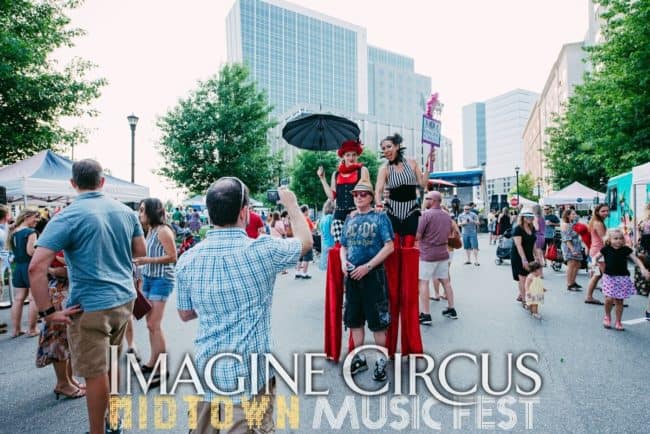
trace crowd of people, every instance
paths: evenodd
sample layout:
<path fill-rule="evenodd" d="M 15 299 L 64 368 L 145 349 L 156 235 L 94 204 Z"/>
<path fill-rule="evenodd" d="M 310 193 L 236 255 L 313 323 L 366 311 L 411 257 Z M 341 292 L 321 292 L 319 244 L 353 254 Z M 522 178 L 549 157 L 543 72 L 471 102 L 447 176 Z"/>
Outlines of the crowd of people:
<path fill-rule="evenodd" d="M 308 207 L 300 207 L 294 194 L 285 188 L 278 189 L 279 202 L 285 210 L 259 215 L 251 210 L 248 187 L 236 177 L 223 177 L 211 184 L 206 194 L 206 209 L 211 225 L 202 241 L 178 254 L 175 225 L 186 223 L 194 234 L 202 228 L 198 210 L 185 215 L 177 207 L 170 219 L 160 199 L 148 198 L 139 203 L 138 213 L 103 195 L 103 170 L 97 161 L 83 160 L 73 164 L 71 184 L 78 194 L 73 203 L 49 219 L 36 210 L 24 209 L 12 223 L 8 207 L 0 206 L 0 240 L 6 248 L 0 252 L 3 272 L 13 257 L 12 337 L 37 336 L 36 367 L 52 365 L 55 373 L 54 395 L 73 399 L 86 396 L 91 433 L 120 432 L 122 427 L 109 425 L 109 344 L 121 347 L 126 339 L 128 351 L 141 360 L 133 341 L 134 303 L 139 292 L 151 304 L 146 317 L 150 351 L 141 368 L 155 386 L 162 380 L 156 361 L 168 349 L 162 324 L 166 303 L 175 290 L 178 313 L 182 321 L 199 320 L 194 351 L 198 369 L 202 372 L 212 356 L 223 351 L 242 355 L 242 361 L 225 358 L 212 365 L 213 383 L 221 390 L 237 390 L 239 377 L 257 369 L 258 384 L 247 385 L 242 393 L 232 395 L 234 410 L 233 427 L 246 428 L 242 397 L 274 396 L 275 383 L 260 366 L 253 367 L 247 353 L 271 353 L 270 318 L 275 278 L 295 266 L 295 279 L 310 280 L 309 268 L 314 259 L 314 232 L 320 232 L 320 269 L 327 270 L 326 300 L 339 300 L 326 309 L 326 315 L 339 315 L 338 334 L 326 324 L 326 334 L 340 341 L 340 320 L 350 329 L 349 350 L 363 345 L 367 325 L 376 343 L 393 356 L 400 335 L 402 354 L 423 352 L 419 327 L 432 325 L 431 302 L 447 300 L 442 316 L 458 320 L 450 270 L 455 249 L 465 249 L 464 265 L 479 268 L 479 215 L 472 203 L 462 208 L 453 200 L 451 212 L 443 203 L 441 192 L 427 190 L 426 176 L 414 161 L 404 157 L 401 137 L 396 134 L 380 142 L 386 163 L 381 167 L 374 186 L 367 169 L 357 161 L 364 148 L 359 142 L 344 142 L 340 149 L 341 163 L 327 183 L 323 167 L 316 171 L 327 197 L 320 219 L 314 224 Z M 504 236 L 512 237 L 511 266 L 513 279 L 517 282 L 517 300 L 539 320 L 545 294 L 544 271 L 554 247 L 567 265 L 567 291 L 581 291 L 575 276 L 586 261 L 591 273 L 584 303 L 604 305 L 603 327 L 621 330 L 624 301 L 635 291 L 626 263 L 633 260 L 643 280 L 650 280 L 646 263 L 650 250 L 650 206 L 639 227 L 637 255 L 619 230 L 606 230 L 607 205 L 597 205 L 587 226 L 579 222 L 575 209 L 564 209 L 559 219 L 549 206 L 518 210 L 514 216 L 508 208 L 487 216 L 491 243 Z M 197 426 L 192 432 L 213 432 L 209 422 L 213 416 L 209 393 L 199 405 Z M 387 359 L 378 357 L 371 378 L 385 382 Z M 352 376 L 369 369 L 363 354 L 352 358 Z M 22 329 L 23 305 L 31 291 L 27 332 Z M 267 401 L 263 423 L 272 426 L 273 399 Z M 604 303 L 593 296 L 599 282 L 605 299 Z M 7 324 L 0 324 L 0 333 L 7 332 Z M 610 316 L 615 307 L 615 322 Z"/>

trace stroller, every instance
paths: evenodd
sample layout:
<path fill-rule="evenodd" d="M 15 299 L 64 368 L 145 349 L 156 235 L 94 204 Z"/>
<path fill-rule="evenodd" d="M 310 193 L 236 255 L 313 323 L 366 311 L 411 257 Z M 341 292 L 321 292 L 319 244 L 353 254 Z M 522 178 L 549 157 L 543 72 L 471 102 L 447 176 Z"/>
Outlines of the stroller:
<path fill-rule="evenodd" d="M 496 252 L 496 256 L 495 263 L 499 265 L 503 264 L 504 260 L 507 259 L 509 260 L 511 256 L 511 251 L 513 247 L 512 233 L 512 229 L 507 229 L 503 234 L 499 236 L 498 241 Z"/>
<path fill-rule="evenodd" d="M 558 231 L 556 231 L 553 241 L 553 245 L 554 245 L 557 253 L 554 259 L 552 259 L 551 266 L 552 269 L 557 272 L 561 271 L 562 267 L 566 262 L 563 256 L 562 249 L 562 244 L 561 233 Z M 582 252 L 582 259 L 581 263 L 580 268 L 588 271 L 589 266 L 586 252 L 583 247 Z"/>

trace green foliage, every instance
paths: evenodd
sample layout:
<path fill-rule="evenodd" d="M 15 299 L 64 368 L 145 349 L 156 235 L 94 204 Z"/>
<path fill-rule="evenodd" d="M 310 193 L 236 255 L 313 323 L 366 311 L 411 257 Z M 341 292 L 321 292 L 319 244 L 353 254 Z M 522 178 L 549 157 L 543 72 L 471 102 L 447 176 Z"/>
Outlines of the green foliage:
<path fill-rule="evenodd" d="M 650 24 L 650 1 L 603 0 L 599 2 L 608 10 L 603 16 L 607 23 L 604 29 L 605 43 L 587 49 L 590 62 L 594 66 L 593 71 L 587 74 L 583 84 L 575 88 L 575 94 L 569 101 L 565 115 L 557 120 L 556 126 L 548 130 L 550 138 L 546 153 L 551 168 L 554 174 L 553 182 L 556 188 L 561 188 L 576 180 L 595 189 L 602 190 L 608 178 L 630 170 L 634 166 L 650 161 Z"/>
<path fill-rule="evenodd" d="M 331 181 L 332 173 L 337 170 L 340 161 L 335 152 L 325 152 L 301 151 L 297 156 L 293 164 L 290 169 L 291 175 L 291 183 L 290 187 L 296 194 L 300 202 L 313 206 L 319 209 L 325 201 L 327 199 L 320 180 L 317 175 L 317 170 L 319 166 L 323 166 L 328 186 Z M 359 162 L 363 164 L 368 169 L 372 183 L 375 183 L 378 170 L 380 164 L 376 153 L 370 150 L 365 149 L 359 158 Z"/>
<path fill-rule="evenodd" d="M 248 71 L 242 64 L 224 65 L 219 74 L 199 83 L 198 88 L 157 121 L 162 133 L 159 148 L 164 161 L 160 173 L 174 181 L 178 185 L 193 191 L 204 192 L 212 182 L 223 176 L 237 176 L 255 193 L 262 191 L 272 184 L 272 176 L 277 168 L 277 156 L 269 157 L 270 151 L 267 141 L 267 131 L 276 124 L 270 117 L 272 108 L 268 105 L 266 95 L 257 89 L 255 83 L 250 80 Z"/>
<path fill-rule="evenodd" d="M 539 199 L 537 193 L 535 180 L 530 173 L 525 173 L 519 175 L 519 195 L 524 198 L 535 201 Z M 515 197 L 517 193 L 517 184 L 515 183 L 511 188 L 509 193 Z"/>
<path fill-rule="evenodd" d="M 76 8 L 80 2 L 57 0 L 0 0 L 0 166 L 20 160 L 42 150 L 54 148 L 60 150 L 84 141 L 86 137 L 85 131 L 79 128 L 66 129 L 58 124 L 62 117 L 89 115 L 94 117 L 97 113 L 87 105 L 100 95 L 100 88 L 107 83 L 104 79 L 85 80 L 86 73 L 95 65 L 80 59 L 75 59 L 62 68 L 50 55 L 57 49 L 64 47 L 73 47 L 73 39 L 84 34 L 82 30 L 68 27 L 70 20 L 65 14 L 67 9 Z"/>

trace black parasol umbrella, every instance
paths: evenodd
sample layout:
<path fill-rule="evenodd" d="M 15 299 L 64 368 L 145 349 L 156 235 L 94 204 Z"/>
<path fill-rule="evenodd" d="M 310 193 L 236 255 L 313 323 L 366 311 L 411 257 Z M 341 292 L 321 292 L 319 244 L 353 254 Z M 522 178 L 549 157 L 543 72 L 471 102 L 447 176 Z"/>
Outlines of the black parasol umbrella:
<path fill-rule="evenodd" d="M 286 124 L 282 131 L 283 138 L 290 144 L 299 148 L 309 150 L 322 151 L 337 150 L 345 140 L 359 140 L 360 128 L 352 121 L 343 117 L 330 114 L 313 114 L 305 113 L 300 115 Z"/>

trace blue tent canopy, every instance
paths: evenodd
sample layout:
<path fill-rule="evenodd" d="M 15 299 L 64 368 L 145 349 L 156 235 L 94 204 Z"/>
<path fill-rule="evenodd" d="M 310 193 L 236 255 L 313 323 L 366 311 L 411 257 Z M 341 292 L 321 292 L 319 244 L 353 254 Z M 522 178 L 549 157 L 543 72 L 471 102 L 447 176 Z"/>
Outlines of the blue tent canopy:
<path fill-rule="evenodd" d="M 77 195 L 70 184 L 70 180 L 72 176 L 72 161 L 49 150 L 44 150 L 31 157 L 8 166 L 0 168 L 0 185 L 6 186 L 9 202 L 25 202 L 66 203 Z M 149 189 L 109 175 L 104 175 L 105 181 L 102 191 L 105 195 L 123 202 L 136 202 L 149 196 Z"/>
<path fill-rule="evenodd" d="M 429 176 L 430 179 L 439 179 L 453 183 L 458 187 L 468 187 L 481 185 L 484 171 L 476 168 L 475 170 L 453 171 L 439 172 L 431 173 Z"/>

